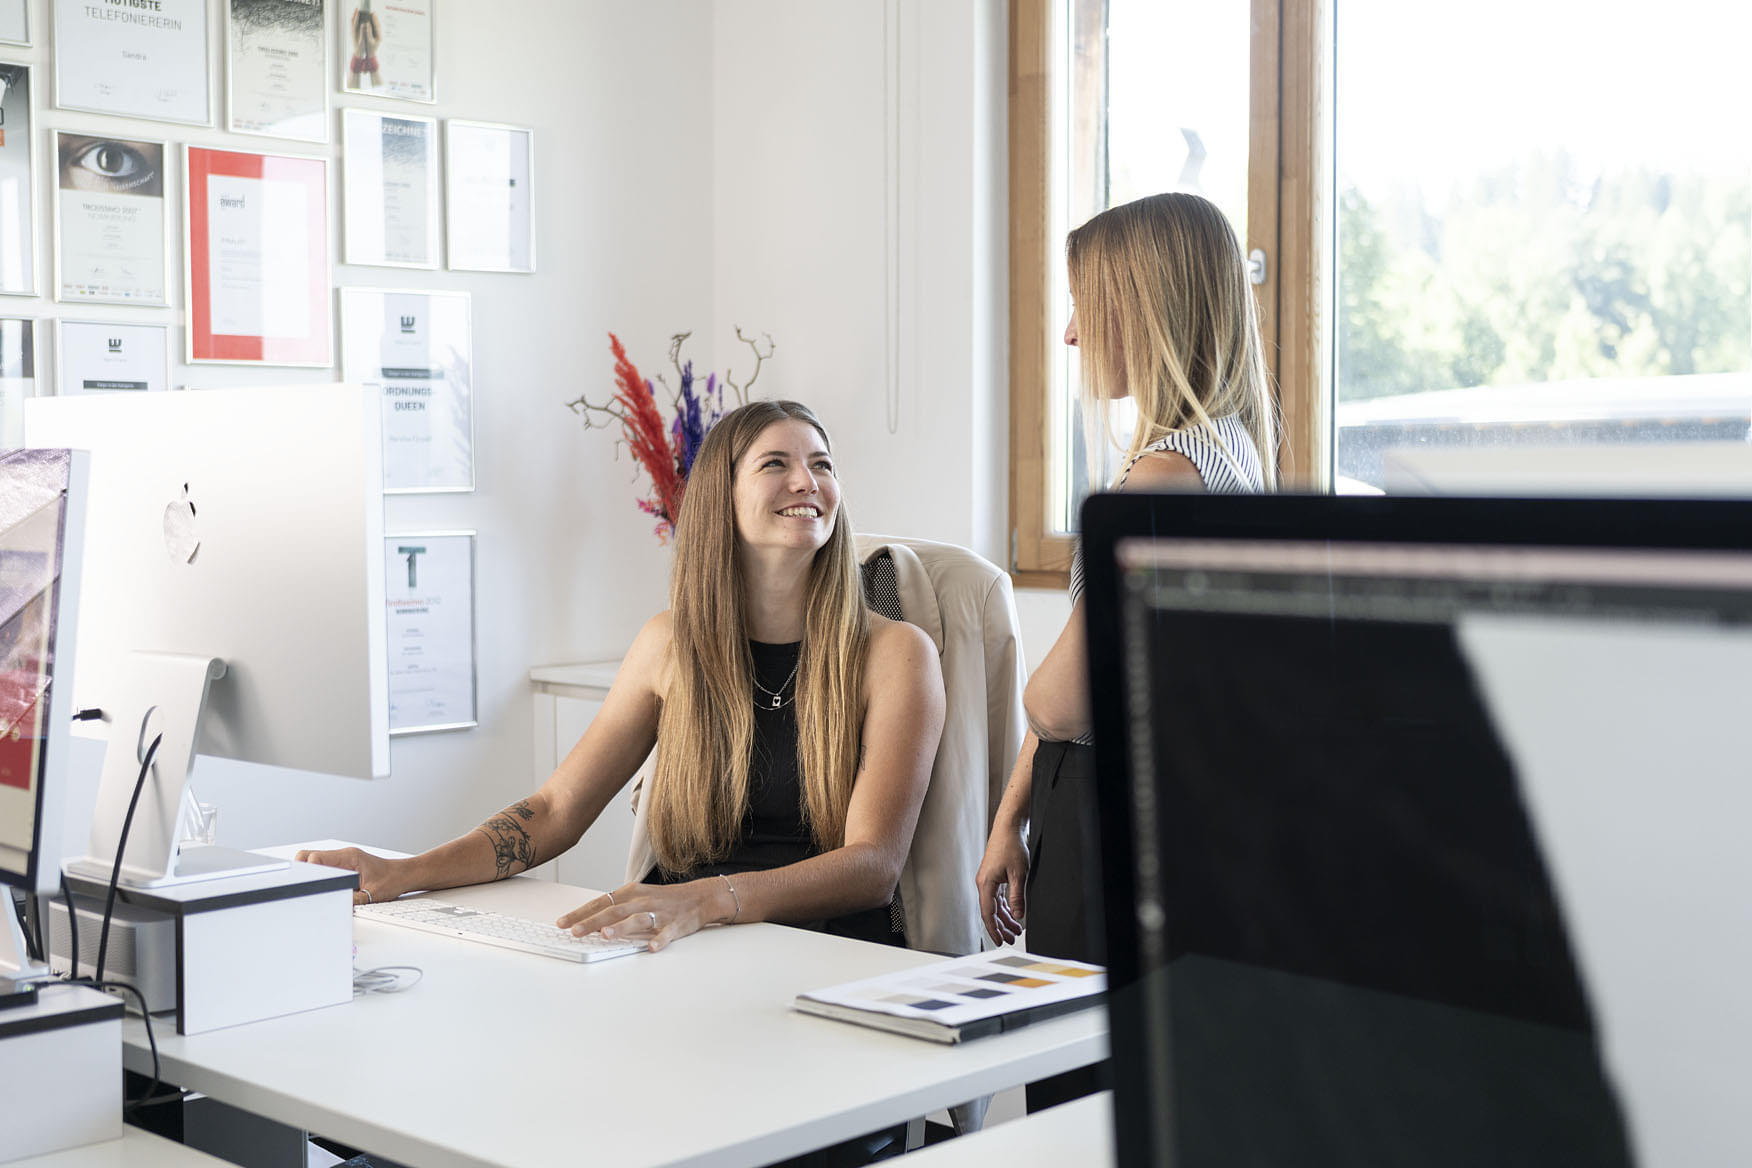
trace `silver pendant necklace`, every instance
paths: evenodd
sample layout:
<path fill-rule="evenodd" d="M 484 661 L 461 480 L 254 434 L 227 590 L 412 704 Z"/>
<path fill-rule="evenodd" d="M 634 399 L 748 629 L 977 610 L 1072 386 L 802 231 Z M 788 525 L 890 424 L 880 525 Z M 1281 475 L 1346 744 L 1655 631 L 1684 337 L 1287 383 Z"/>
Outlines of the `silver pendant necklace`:
<path fill-rule="evenodd" d="M 783 695 L 795 677 L 800 666 L 800 654 L 799 659 L 794 665 L 790 673 L 777 691 L 767 689 L 759 681 L 757 676 L 750 676 L 755 688 L 769 700 L 763 703 L 756 697 L 756 705 L 772 710 L 778 710 L 789 701 Z"/>

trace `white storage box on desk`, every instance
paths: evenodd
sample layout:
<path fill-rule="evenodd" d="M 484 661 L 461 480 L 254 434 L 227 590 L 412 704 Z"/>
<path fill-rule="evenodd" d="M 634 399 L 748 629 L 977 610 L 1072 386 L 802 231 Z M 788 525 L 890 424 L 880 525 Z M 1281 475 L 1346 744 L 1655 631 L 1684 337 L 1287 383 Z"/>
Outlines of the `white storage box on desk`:
<path fill-rule="evenodd" d="M 176 927 L 176 1019 L 179 1034 L 195 1034 L 350 1001 L 352 994 L 352 897 L 358 877 L 351 871 L 294 862 L 286 869 L 145 890 L 121 887 L 117 898 L 135 909 L 170 916 Z M 106 885 L 69 875 L 69 883 L 82 907 L 107 894 Z"/>
<path fill-rule="evenodd" d="M 40 984 L 36 1002 L 0 1011 L 0 1163 L 120 1138 L 122 1125 L 121 1024 L 123 1008 L 119 999 L 88 988 L 49 981 Z"/>

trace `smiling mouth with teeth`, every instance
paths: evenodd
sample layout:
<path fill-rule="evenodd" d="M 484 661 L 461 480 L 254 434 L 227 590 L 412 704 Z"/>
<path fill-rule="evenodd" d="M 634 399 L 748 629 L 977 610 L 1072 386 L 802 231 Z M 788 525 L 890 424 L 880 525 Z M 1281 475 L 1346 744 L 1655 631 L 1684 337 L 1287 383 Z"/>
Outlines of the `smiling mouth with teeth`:
<path fill-rule="evenodd" d="M 783 509 L 779 512 L 782 516 L 804 518 L 819 518 L 821 513 L 818 509 L 812 506 L 801 506 Z"/>

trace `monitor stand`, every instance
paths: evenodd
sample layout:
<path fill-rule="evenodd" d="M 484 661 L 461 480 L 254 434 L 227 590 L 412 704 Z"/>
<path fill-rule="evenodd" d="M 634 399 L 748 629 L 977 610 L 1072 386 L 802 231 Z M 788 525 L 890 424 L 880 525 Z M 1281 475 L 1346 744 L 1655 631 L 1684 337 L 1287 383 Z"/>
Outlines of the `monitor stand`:
<path fill-rule="evenodd" d="M 52 979 L 54 975 L 47 964 L 30 959 L 27 942 L 15 909 L 12 890 L 0 884 L 0 916 L 4 916 L 4 923 L 0 925 L 0 1009 L 26 1005 L 36 1001 L 36 982 Z"/>
<path fill-rule="evenodd" d="M 271 856 L 213 845 L 190 844 L 178 848 L 171 860 L 169 870 L 161 874 L 147 874 L 124 863 L 118 882 L 120 887 L 144 890 L 288 869 L 290 862 Z M 107 884 L 114 870 L 114 861 L 93 857 L 83 857 L 68 862 L 63 866 L 70 875 Z M 129 856 L 135 855 L 130 845 Z"/>
<path fill-rule="evenodd" d="M 181 812 L 210 683 L 225 676 L 225 663 L 218 658 L 151 652 L 130 653 L 115 690 L 118 700 L 110 706 L 110 741 L 106 749 L 88 856 L 68 862 L 67 871 L 89 880 L 110 881 L 130 803 L 135 804 L 118 881 L 125 887 L 147 889 L 285 869 L 288 861 L 211 845 L 179 846 Z M 162 734 L 162 739 L 136 803 L 134 792 L 148 748 Z"/>

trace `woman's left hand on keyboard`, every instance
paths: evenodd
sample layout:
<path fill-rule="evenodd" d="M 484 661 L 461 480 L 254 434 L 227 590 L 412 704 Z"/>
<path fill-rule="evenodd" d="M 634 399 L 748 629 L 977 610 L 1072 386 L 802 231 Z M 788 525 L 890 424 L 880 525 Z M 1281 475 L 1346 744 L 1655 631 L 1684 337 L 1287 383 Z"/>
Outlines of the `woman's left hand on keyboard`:
<path fill-rule="evenodd" d="M 557 919 L 556 925 L 580 936 L 599 931 L 607 938 L 646 939 L 653 952 L 710 924 L 729 922 L 734 912 L 724 882 L 715 878 L 674 885 L 631 883 L 592 900 Z"/>

